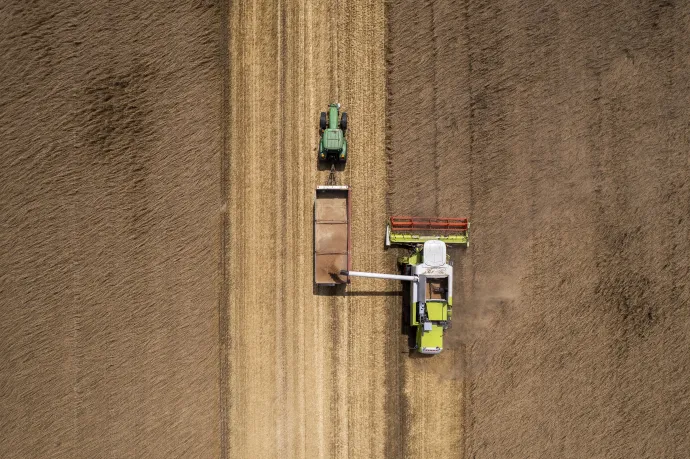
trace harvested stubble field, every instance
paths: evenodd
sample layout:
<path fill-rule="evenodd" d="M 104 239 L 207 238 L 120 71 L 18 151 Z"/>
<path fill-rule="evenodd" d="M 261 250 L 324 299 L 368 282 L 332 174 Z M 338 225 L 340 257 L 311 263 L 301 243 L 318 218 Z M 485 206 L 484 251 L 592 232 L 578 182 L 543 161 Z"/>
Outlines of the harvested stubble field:
<path fill-rule="evenodd" d="M 0 434 L 0 457 L 387 457 L 683 457 L 688 448 L 689 295 L 690 161 L 687 153 L 690 92 L 690 11 L 670 2 L 620 2 L 614 7 L 593 2 L 325 1 L 192 2 L 172 7 L 134 0 L 91 6 L 63 0 L 55 2 L 7 2 L 2 8 L 0 103 L 0 191 L 2 234 L 0 241 Z M 386 214 L 470 216 L 473 246 L 456 251 L 456 316 L 446 352 L 430 359 L 410 358 L 402 330 L 400 285 L 357 278 L 344 294 L 312 287 L 312 203 L 314 186 L 324 183 L 328 172 L 316 168 L 317 116 L 330 100 L 339 100 L 350 115 L 350 160 L 338 180 L 353 187 L 353 268 L 389 272 L 398 253 L 381 249 Z"/>

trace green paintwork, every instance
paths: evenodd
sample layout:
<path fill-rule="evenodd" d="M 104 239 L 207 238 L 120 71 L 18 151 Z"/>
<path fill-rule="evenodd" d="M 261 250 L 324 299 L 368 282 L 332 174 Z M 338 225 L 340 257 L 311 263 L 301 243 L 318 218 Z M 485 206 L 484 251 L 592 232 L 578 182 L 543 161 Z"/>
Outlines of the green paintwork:
<path fill-rule="evenodd" d="M 416 247 L 413 253 L 408 256 L 398 258 L 398 265 L 409 265 L 414 266 L 420 264 L 422 261 L 422 247 Z"/>
<path fill-rule="evenodd" d="M 444 327 L 443 322 L 450 322 L 452 315 L 452 297 L 448 297 L 448 301 L 440 300 L 429 300 L 425 303 L 427 317 L 431 321 L 432 325 L 431 331 L 424 332 L 417 315 L 418 309 L 418 302 L 411 302 L 410 307 L 410 325 L 417 328 L 416 333 L 416 348 L 421 351 L 422 348 L 443 348 L 443 339 Z M 414 266 L 422 263 L 423 257 L 423 245 L 417 245 L 409 256 L 398 257 L 398 264 L 402 267 L 405 274 L 411 274 L 414 270 Z"/>
<path fill-rule="evenodd" d="M 338 151 L 342 150 L 344 143 L 344 136 L 342 130 L 338 129 L 328 129 L 323 132 L 322 138 L 322 144 L 324 150 L 334 151 Z"/>
<path fill-rule="evenodd" d="M 337 104 L 330 104 L 328 112 L 328 124 L 326 129 L 322 131 L 319 147 L 319 159 L 323 161 L 341 162 L 345 162 L 347 158 L 347 142 L 345 138 L 344 132 L 339 126 L 339 113 Z"/>
<path fill-rule="evenodd" d="M 428 301 L 426 304 L 426 309 L 428 317 L 432 321 L 443 321 L 447 320 L 447 303 L 444 301 Z"/>
<path fill-rule="evenodd" d="M 338 129 L 338 108 L 337 104 L 330 104 L 329 106 L 328 119 L 328 128 L 329 130 L 333 130 Z"/>
<path fill-rule="evenodd" d="M 389 237 L 391 243 L 398 244 L 422 244 L 428 240 L 439 240 L 444 242 L 449 245 L 458 244 L 468 245 L 469 241 L 468 235 L 446 235 L 442 236 L 438 235 L 418 235 L 391 233 Z"/>
<path fill-rule="evenodd" d="M 444 331 L 442 326 L 435 324 L 432 325 L 432 330 L 425 333 L 422 332 L 422 327 L 417 327 L 417 336 L 416 341 L 418 348 L 443 348 L 443 333 Z"/>

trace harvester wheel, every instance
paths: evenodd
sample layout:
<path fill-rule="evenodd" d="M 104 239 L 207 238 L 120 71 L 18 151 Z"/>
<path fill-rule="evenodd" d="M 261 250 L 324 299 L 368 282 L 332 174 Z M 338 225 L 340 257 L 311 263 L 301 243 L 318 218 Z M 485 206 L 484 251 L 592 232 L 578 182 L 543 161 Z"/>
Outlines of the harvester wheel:
<path fill-rule="evenodd" d="M 340 122 L 340 126 L 343 131 L 347 130 L 347 127 L 348 117 L 346 112 L 343 112 L 341 118 Z"/>
<path fill-rule="evenodd" d="M 325 112 L 321 112 L 320 117 L 320 128 L 321 130 L 325 130 L 327 127 L 327 121 L 326 114 Z"/>

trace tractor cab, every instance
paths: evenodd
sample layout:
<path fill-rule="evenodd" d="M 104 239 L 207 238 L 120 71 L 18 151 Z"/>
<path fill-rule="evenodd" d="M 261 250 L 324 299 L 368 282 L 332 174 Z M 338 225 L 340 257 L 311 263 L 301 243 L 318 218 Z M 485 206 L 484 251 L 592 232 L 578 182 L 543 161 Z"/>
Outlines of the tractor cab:
<path fill-rule="evenodd" d="M 340 104 L 334 103 L 329 105 L 329 113 L 321 112 L 320 119 L 320 125 L 321 139 L 319 145 L 318 159 L 323 162 L 338 163 L 345 163 L 347 159 L 347 142 L 345 138 L 345 132 L 347 129 L 347 113 L 345 112 L 339 117 Z"/>

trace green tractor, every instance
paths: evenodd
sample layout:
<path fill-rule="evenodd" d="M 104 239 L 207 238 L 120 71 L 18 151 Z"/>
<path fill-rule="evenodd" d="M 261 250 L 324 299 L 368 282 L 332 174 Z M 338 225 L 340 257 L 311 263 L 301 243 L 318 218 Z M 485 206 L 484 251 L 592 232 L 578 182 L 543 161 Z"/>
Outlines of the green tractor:
<path fill-rule="evenodd" d="M 345 163 L 347 159 L 347 142 L 345 138 L 345 132 L 347 129 L 347 124 L 348 120 L 346 112 L 343 112 L 339 119 L 339 115 L 340 103 L 330 103 L 328 114 L 325 112 L 321 112 L 320 117 L 320 126 L 321 138 L 319 146 L 318 158 L 320 162 L 341 163 Z"/>

